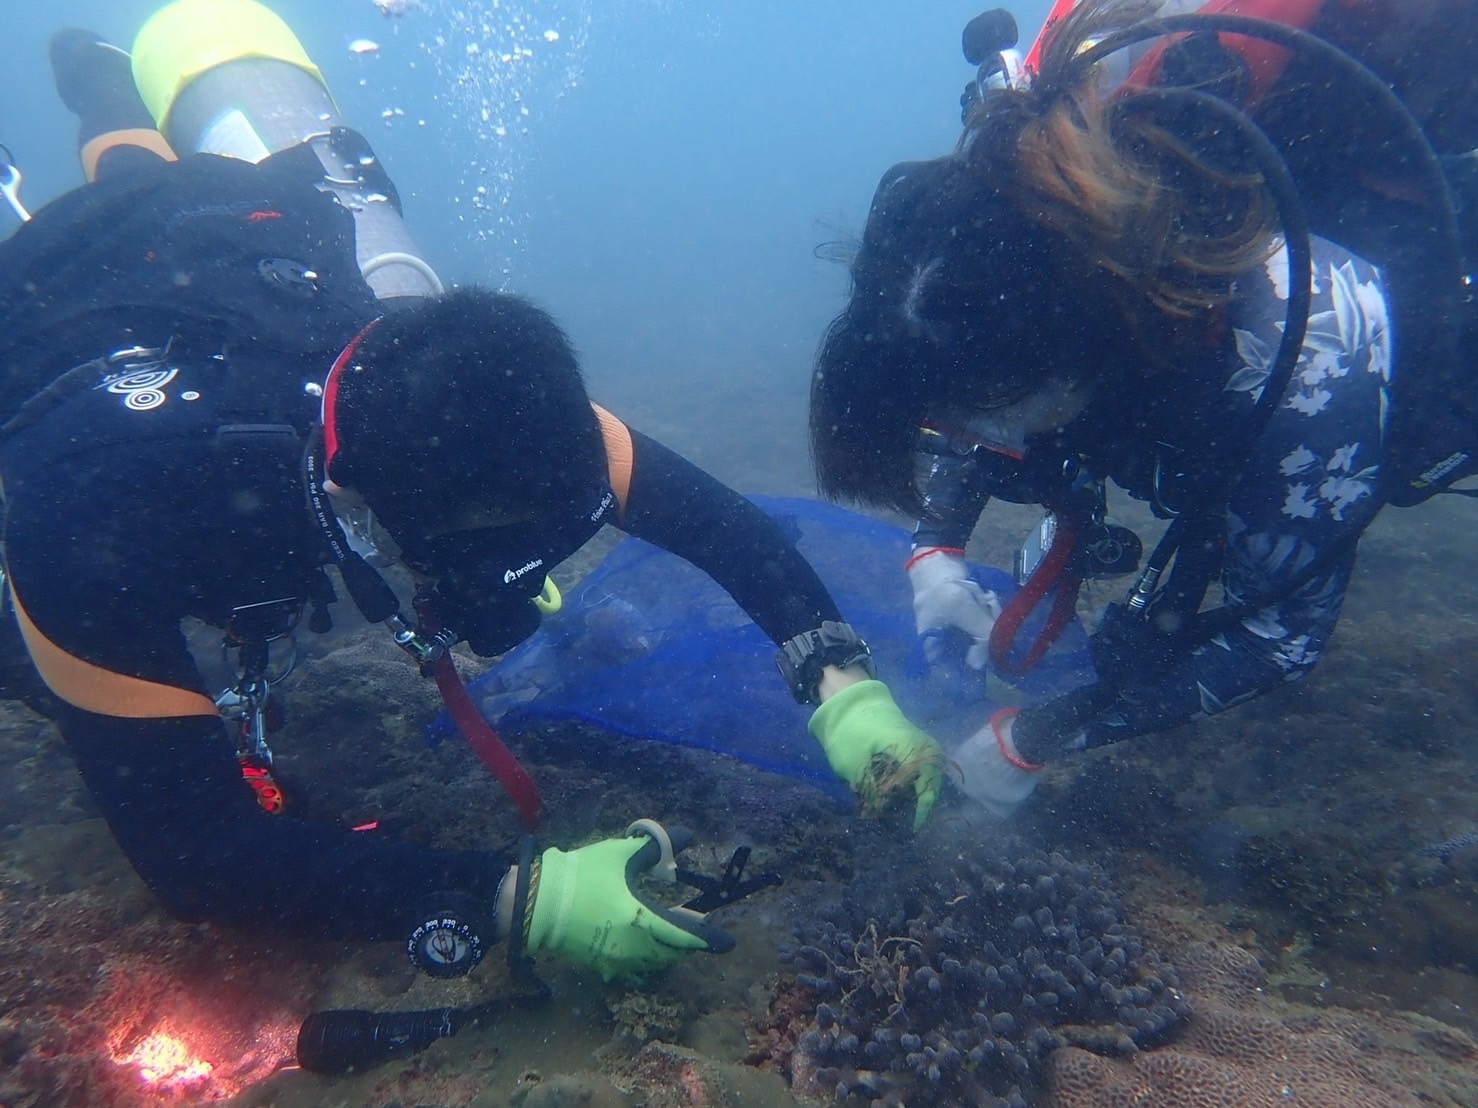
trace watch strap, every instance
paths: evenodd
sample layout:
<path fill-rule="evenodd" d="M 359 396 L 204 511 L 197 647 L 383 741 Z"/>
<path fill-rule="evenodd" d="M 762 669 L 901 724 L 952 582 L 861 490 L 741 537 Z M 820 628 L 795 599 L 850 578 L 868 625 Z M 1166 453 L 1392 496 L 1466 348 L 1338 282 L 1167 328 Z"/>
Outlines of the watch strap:
<path fill-rule="evenodd" d="M 821 626 L 791 638 L 782 644 L 776 656 L 776 663 L 797 703 L 814 704 L 819 700 L 819 686 L 824 666 L 831 665 L 843 668 L 861 665 L 871 678 L 876 672 L 870 649 L 849 624 L 838 621 L 824 621 Z"/>

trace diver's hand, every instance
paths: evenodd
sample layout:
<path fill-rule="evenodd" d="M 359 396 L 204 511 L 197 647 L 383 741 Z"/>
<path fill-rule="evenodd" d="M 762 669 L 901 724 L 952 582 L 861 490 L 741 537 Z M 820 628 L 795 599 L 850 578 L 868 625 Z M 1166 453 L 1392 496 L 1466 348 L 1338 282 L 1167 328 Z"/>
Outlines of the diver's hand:
<path fill-rule="evenodd" d="M 660 863 L 671 864 L 671 854 L 650 832 L 604 840 L 567 852 L 552 847 L 542 853 L 529 893 L 533 906 L 527 937 L 528 950 L 547 950 L 598 972 L 606 982 L 619 977 L 634 977 L 668 967 L 694 951 L 725 953 L 734 946 L 731 935 L 705 924 L 701 913 L 656 905 L 637 894 L 636 884 L 642 874 Z M 679 850 L 690 836 L 676 828 L 671 834 Z"/>
<path fill-rule="evenodd" d="M 965 655 L 966 664 L 977 671 L 988 666 L 990 634 L 1002 609 L 995 591 L 984 589 L 970 578 L 963 555 L 936 547 L 921 549 L 908 561 L 906 570 L 912 589 L 917 634 L 923 638 L 925 657 L 931 664 L 939 661 L 945 648 L 941 632 L 954 628 L 965 633 L 972 642 Z"/>
<path fill-rule="evenodd" d="M 1008 819 L 1035 788 L 1041 767 L 1026 762 L 1016 750 L 1011 738 L 1015 709 L 1004 709 L 993 716 L 991 722 L 951 751 L 951 757 L 960 770 L 962 791 L 992 816 L 999 819 Z"/>
<path fill-rule="evenodd" d="M 939 743 L 904 717 L 885 684 L 875 679 L 854 682 L 827 697 L 812 715 L 808 728 L 820 743 L 834 772 L 850 786 L 866 811 L 876 811 L 890 801 L 893 790 L 911 783 L 916 797 L 914 829 L 921 828 L 938 798 L 944 759 Z"/>

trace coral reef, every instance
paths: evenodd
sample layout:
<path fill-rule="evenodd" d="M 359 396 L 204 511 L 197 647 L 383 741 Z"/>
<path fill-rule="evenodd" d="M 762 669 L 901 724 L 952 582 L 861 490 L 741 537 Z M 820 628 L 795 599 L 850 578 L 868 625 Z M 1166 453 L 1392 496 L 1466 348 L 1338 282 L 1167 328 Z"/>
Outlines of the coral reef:
<path fill-rule="evenodd" d="M 800 945 L 780 953 L 796 972 L 771 1011 L 796 1010 L 787 989 L 804 991 L 811 1020 L 797 1033 L 787 1060 L 793 1088 L 804 1094 L 829 1094 L 840 1101 L 855 1093 L 881 1105 L 1021 1105 L 1040 1080 L 1042 1059 L 1066 1043 L 1097 1052 L 1130 1053 L 1166 1040 L 1189 1015 L 1174 969 L 1146 946 L 1123 918 L 1120 900 L 1099 866 L 1071 862 L 1060 853 L 1031 852 L 1012 860 L 961 856 L 923 889 L 902 887 L 889 907 L 873 893 L 871 914 L 856 900 L 843 900 L 821 924 L 796 929 Z"/>
<path fill-rule="evenodd" d="M 1121 1105 L 1152 1104 L 1170 1108 L 1268 1108 L 1293 1103 L 1313 1108 L 1394 1108 L 1447 1102 L 1439 1085 L 1421 1079 L 1421 1071 L 1434 1069 L 1432 1057 L 1418 1063 L 1400 1033 L 1384 1033 L 1379 1021 L 1336 1012 L 1275 1015 L 1261 1002 L 1266 976 L 1253 954 L 1235 947 L 1196 944 L 1181 961 L 1186 991 L 1195 999 L 1197 1017 L 1171 1047 L 1111 1060 L 1071 1046 L 1057 1051 L 1047 1061 L 1050 1108 L 1116 1108 Z M 1460 1066 L 1471 1064 L 1476 1048 L 1466 1036 L 1447 1028 L 1425 1033 L 1427 1049 L 1438 1048 Z"/>

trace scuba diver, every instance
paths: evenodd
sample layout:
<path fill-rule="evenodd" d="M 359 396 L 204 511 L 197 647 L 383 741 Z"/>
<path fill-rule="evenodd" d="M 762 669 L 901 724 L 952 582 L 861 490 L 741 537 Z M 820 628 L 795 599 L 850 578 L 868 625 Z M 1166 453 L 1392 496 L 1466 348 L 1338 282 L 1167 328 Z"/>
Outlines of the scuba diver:
<path fill-rule="evenodd" d="M 631 834 L 567 851 L 439 850 L 284 815 L 263 743 L 272 642 L 289 634 L 307 609 L 311 629 L 327 630 L 331 565 L 367 619 L 387 626 L 418 664 L 451 672 L 448 648 L 463 640 L 480 656 L 499 655 L 530 635 L 558 596 L 545 574 L 608 524 L 679 554 L 712 576 L 778 645 L 780 672 L 798 701 L 816 706 L 809 728 L 867 808 L 900 796 L 921 824 L 940 789 L 938 744 L 906 720 L 817 576 L 768 516 L 734 492 L 589 401 L 571 344 L 549 314 L 520 297 L 471 287 L 444 293 L 399 221 L 399 197 L 362 137 L 338 123 L 320 76 L 285 23 L 252 0 L 178 0 L 149 19 L 129 54 L 81 30 L 55 37 L 51 56 L 59 93 L 81 120 L 81 154 L 89 183 L 43 207 L 0 248 L 5 421 L 0 437 L 5 569 L 15 623 L 44 686 L 28 697 L 55 720 L 98 807 L 134 868 L 172 913 L 184 919 L 269 925 L 357 940 L 403 940 L 427 973 L 466 972 L 493 938 L 508 939 L 510 958 L 548 950 L 614 978 L 662 968 L 694 950 L 723 951 L 733 942 L 697 915 L 640 900 L 631 866 L 655 838 L 670 867 L 673 843 L 647 820 Z M 347 537 L 336 513 L 373 512 L 381 553 L 397 556 L 419 584 L 414 616 Z M 244 680 L 217 700 L 181 633 L 187 617 L 224 629 Z M 222 709 L 240 724 L 241 743 L 227 733 Z"/>
<path fill-rule="evenodd" d="M 930 658 L 1010 676 L 1034 666 L 1073 614 L 1080 581 L 1139 569 L 1139 540 L 1106 517 L 1109 479 L 1171 523 L 1120 603 L 1110 605 L 1091 638 L 1097 681 L 1021 711 L 1002 710 L 955 752 L 968 794 L 1003 818 L 1030 794 L 1049 760 L 1208 716 L 1308 673 L 1328 644 L 1352 573 L 1358 537 L 1384 504 L 1416 504 L 1478 468 L 1478 416 L 1464 344 L 1473 319 L 1468 273 L 1478 108 L 1472 60 L 1478 56 L 1478 4 L 1470 0 L 1220 0 L 1168 16 L 1154 0 L 1062 0 L 1024 63 L 1013 62 L 1014 24 L 997 18 L 972 22 L 965 50 L 982 75 L 964 96 L 965 132 L 951 156 L 892 167 L 881 179 L 853 265 L 850 301 L 826 333 L 813 377 L 810 420 L 813 459 L 824 494 L 913 513 L 918 521 L 908 564 L 917 628 Z M 989 498 L 1044 506 L 1049 514 L 1017 560 L 1021 591 L 1006 604 L 971 578 L 963 549 Z M 1219 606 L 1203 604 L 1213 581 L 1222 588 Z"/>

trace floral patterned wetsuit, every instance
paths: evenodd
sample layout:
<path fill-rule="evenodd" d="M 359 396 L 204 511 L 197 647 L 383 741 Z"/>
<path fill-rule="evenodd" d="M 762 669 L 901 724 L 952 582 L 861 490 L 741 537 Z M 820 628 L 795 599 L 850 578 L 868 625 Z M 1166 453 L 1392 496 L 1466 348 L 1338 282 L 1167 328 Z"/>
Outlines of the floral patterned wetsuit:
<path fill-rule="evenodd" d="M 1391 337 L 1381 276 L 1375 268 L 1329 242 L 1314 240 L 1314 300 L 1300 358 L 1286 394 L 1257 441 L 1245 469 L 1232 488 L 1227 511 L 1222 583 L 1229 603 L 1276 593 L 1325 550 L 1336 543 L 1344 552 L 1331 569 L 1202 646 L 1154 684 L 1154 694 L 1131 710 L 1116 712 L 1090 731 L 1089 742 L 1105 742 L 1211 714 L 1307 672 L 1321 655 L 1337 621 L 1354 562 L 1354 538 L 1372 521 L 1381 504 L 1375 494 L 1381 456 L 1391 361 Z M 1286 303 L 1286 261 L 1280 252 L 1236 304 L 1234 331 L 1239 364 L 1227 388 L 1257 391 L 1265 378 L 1281 331 Z"/>
<path fill-rule="evenodd" d="M 1380 509 L 1377 493 L 1393 350 L 1386 289 L 1378 269 L 1335 244 L 1315 238 L 1313 246 L 1313 298 L 1305 341 L 1285 396 L 1263 428 L 1230 490 L 1225 520 L 1222 583 L 1228 604 L 1280 593 L 1316 559 L 1337 553 L 1315 577 L 1139 682 L 1068 743 L 1071 747 L 1095 746 L 1208 716 L 1308 672 L 1320 657 L 1335 626 L 1354 563 L 1355 539 Z M 1245 394 L 1248 406 L 1259 397 L 1277 350 L 1287 310 L 1287 257 L 1282 250 L 1238 283 L 1231 311 L 1234 356 L 1226 377 L 1226 390 Z M 937 515 L 915 531 L 915 545 L 963 546 L 989 492 L 973 468 L 974 453 L 920 458 L 926 496 Z"/>

